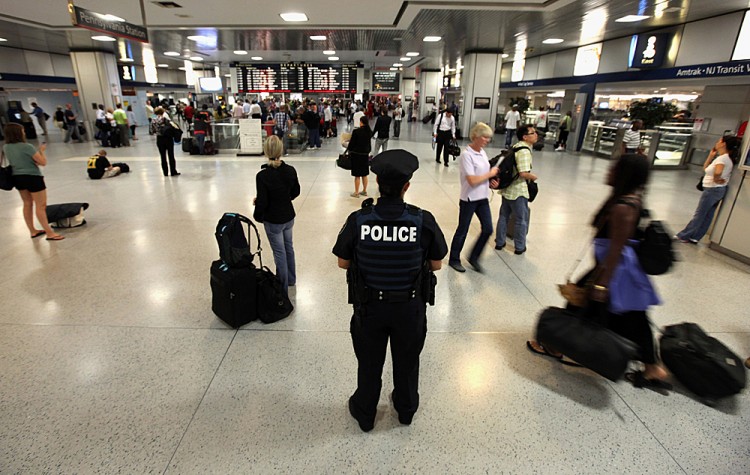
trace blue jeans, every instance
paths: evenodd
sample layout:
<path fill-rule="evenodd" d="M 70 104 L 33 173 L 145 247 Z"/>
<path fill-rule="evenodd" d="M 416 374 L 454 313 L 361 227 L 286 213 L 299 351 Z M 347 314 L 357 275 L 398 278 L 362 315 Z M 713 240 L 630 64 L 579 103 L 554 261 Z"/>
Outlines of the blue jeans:
<path fill-rule="evenodd" d="M 265 231 L 273 253 L 276 269 L 276 274 L 282 284 L 285 291 L 287 291 L 288 287 L 296 284 L 296 271 L 295 256 L 293 246 L 293 232 L 294 218 L 288 222 L 282 224 L 264 223 Z"/>
<path fill-rule="evenodd" d="M 516 133 L 516 129 L 508 129 L 510 128 L 506 129 L 506 137 L 505 144 L 506 148 L 510 148 L 513 138 L 514 137 Z"/>
<path fill-rule="evenodd" d="M 461 260 L 460 255 L 465 242 L 473 215 L 476 214 L 479 219 L 481 227 L 480 235 L 473 247 L 469 257 L 469 262 L 476 262 L 493 231 L 492 224 L 491 213 L 488 199 L 476 201 L 459 201 L 459 220 L 457 228 L 452 241 L 450 251 L 449 264 L 460 264 Z"/>
<path fill-rule="evenodd" d="M 195 134 L 194 136 L 197 142 L 198 147 L 200 156 L 201 155 L 203 155 L 206 136 L 205 134 Z"/>
<path fill-rule="evenodd" d="M 707 233 L 718 205 L 725 195 L 727 190 L 726 186 L 705 188 L 701 195 L 697 208 L 693 217 L 684 229 L 676 235 L 681 239 L 685 239 L 698 241 Z"/>
<path fill-rule="evenodd" d="M 315 147 L 320 148 L 321 146 L 320 131 L 319 127 L 314 129 L 309 129 L 309 133 L 308 144 L 310 148 Z"/>
<path fill-rule="evenodd" d="M 529 225 L 529 216 L 528 199 L 524 197 L 520 197 L 514 200 L 510 200 L 503 198 L 500 210 L 497 224 L 496 245 L 501 247 L 505 245 L 509 219 L 512 213 L 515 217 L 515 226 L 513 235 L 515 250 L 521 251 L 526 249 L 526 237 Z"/>

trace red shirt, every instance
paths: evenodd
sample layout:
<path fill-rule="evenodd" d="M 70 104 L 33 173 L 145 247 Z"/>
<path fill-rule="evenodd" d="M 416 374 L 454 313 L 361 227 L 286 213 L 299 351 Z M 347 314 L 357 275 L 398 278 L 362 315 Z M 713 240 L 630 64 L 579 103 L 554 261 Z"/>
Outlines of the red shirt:
<path fill-rule="evenodd" d="M 184 108 L 183 112 L 186 119 L 192 119 L 194 114 L 194 108 L 190 106 L 188 106 Z"/>

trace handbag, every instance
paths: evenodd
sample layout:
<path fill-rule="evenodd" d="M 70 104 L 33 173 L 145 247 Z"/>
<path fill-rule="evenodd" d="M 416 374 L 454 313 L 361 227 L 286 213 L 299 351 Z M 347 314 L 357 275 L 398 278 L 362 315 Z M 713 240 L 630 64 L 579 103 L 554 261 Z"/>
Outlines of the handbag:
<path fill-rule="evenodd" d="M 12 167 L 10 164 L 4 165 L 7 160 L 6 159 L 4 153 L 0 157 L 0 189 L 7 191 L 11 191 L 14 187 Z"/>
<path fill-rule="evenodd" d="M 278 277 L 272 273 L 268 267 L 263 267 L 261 261 L 261 266 L 256 271 L 257 313 L 259 319 L 266 324 L 278 321 L 290 315 L 294 308 Z"/>
<path fill-rule="evenodd" d="M 696 189 L 701 192 L 704 191 L 703 180 L 703 176 L 701 176 L 696 186 Z"/>
<path fill-rule="evenodd" d="M 536 329 L 536 340 L 547 347 L 552 348 L 583 366 L 612 381 L 616 381 L 621 378 L 628 366 L 629 362 L 635 358 L 638 352 L 638 348 L 636 344 L 597 323 L 592 319 L 577 312 L 556 307 L 548 307 L 541 312 Z M 596 309 L 600 305 L 595 305 L 589 312 Z"/>
<path fill-rule="evenodd" d="M 344 153 L 340 154 L 337 160 L 336 161 L 336 165 L 340 168 L 347 170 L 351 170 L 352 168 L 351 158 L 347 150 Z"/>
<path fill-rule="evenodd" d="M 461 150 L 456 141 L 455 140 L 451 140 L 447 146 L 448 150 L 448 154 L 452 156 L 457 157 L 461 155 Z"/>
<path fill-rule="evenodd" d="M 535 199 L 538 193 L 538 185 L 535 181 L 527 180 L 527 184 L 529 196 L 529 202 L 533 202 Z"/>
<path fill-rule="evenodd" d="M 50 115 L 45 112 L 46 113 L 43 113 L 44 120 L 47 121 L 49 120 L 50 116 Z"/>

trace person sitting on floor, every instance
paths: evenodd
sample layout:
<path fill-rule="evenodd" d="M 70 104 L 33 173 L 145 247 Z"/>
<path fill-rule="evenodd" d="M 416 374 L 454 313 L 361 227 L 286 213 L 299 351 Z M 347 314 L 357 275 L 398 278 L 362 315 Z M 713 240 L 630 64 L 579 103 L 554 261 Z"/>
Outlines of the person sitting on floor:
<path fill-rule="evenodd" d="M 107 151 L 102 149 L 98 153 L 98 155 L 93 156 L 87 161 L 87 170 L 90 179 L 98 179 L 115 177 L 121 173 L 120 167 L 112 166 L 107 158 Z"/>

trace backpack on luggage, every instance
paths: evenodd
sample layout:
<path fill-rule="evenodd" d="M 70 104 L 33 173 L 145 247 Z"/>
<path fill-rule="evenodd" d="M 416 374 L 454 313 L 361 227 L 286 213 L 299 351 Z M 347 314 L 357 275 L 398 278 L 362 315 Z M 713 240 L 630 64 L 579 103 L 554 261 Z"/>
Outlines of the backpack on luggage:
<path fill-rule="evenodd" d="M 260 240 L 258 230 L 254 223 L 248 218 L 238 213 L 225 213 L 217 224 L 215 235 L 219 249 L 219 258 L 230 267 L 234 268 L 249 267 L 253 266 L 254 253 L 251 252 L 249 242 L 244 232 L 243 223 L 254 230 L 258 241 L 257 253 L 260 253 Z"/>
<path fill-rule="evenodd" d="M 739 393 L 746 385 L 746 372 L 741 359 L 720 341 L 706 334 L 696 323 L 683 323 L 666 327 L 660 340 L 660 352 L 663 362 L 677 379 L 692 392 L 705 399 L 704 402 L 711 405 L 715 399 L 729 396 Z"/>
<path fill-rule="evenodd" d="M 190 153 L 192 148 L 193 144 L 194 141 L 192 137 L 187 137 L 182 139 L 181 143 L 182 151 L 185 153 Z"/>
<path fill-rule="evenodd" d="M 513 181 L 517 179 L 519 175 L 516 168 L 516 164 L 515 155 L 517 151 L 523 149 L 530 150 L 529 147 L 522 146 L 515 148 L 511 148 L 490 159 L 490 165 L 493 167 L 498 164 L 499 172 L 496 176 L 497 181 L 491 180 L 489 185 L 493 189 L 504 189 L 511 185 Z M 497 185 L 493 187 L 493 183 L 497 183 Z"/>

